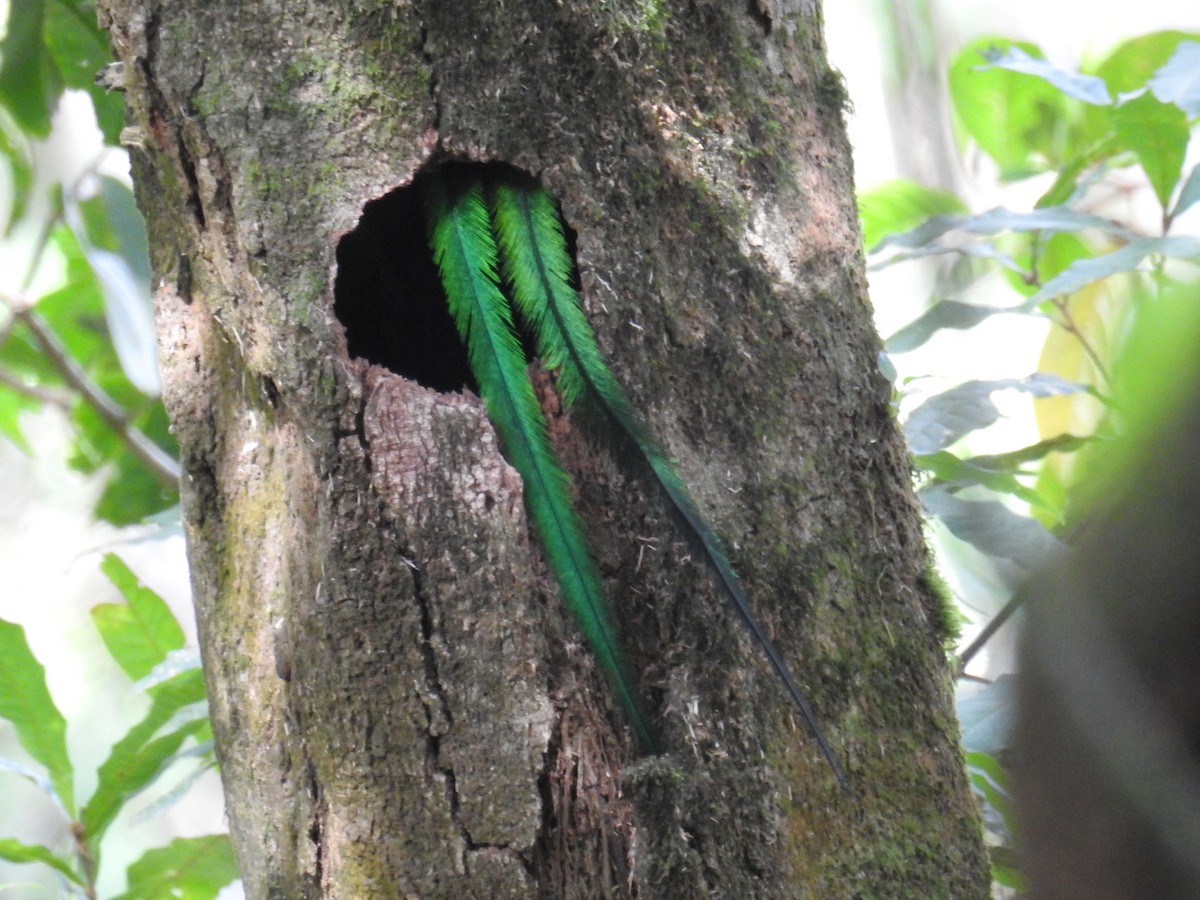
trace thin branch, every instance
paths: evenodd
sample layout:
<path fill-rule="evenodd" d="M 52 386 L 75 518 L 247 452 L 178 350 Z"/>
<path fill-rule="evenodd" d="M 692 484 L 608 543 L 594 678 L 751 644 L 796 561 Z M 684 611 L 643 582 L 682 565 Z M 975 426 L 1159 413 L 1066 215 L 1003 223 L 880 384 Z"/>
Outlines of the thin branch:
<path fill-rule="evenodd" d="M 65 392 L 51 388 L 28 384 L 14 373 L 0 366 L 0 385 L 4 385 L 18 393 L 44 403 L 61 408 L 70 408 L 71 397 Z"/>
<path fill-rule="evenodd" d="M 978 653 L 1017 610 L 1024 601 L 1019 595 L 1010 599 L 1005 605 L 987 624 L 978 635 L 959 656 L 958 670 L 956 677 L 964 677 L 965 670 L 971 659 Z"/>
<path fill-rule="evenodd" d="M 1065 297 L 1055 297 L 1052 301 L 1064 321 L 1057 323 L 1079 341 L 1085 353 L 1107 385 L 1112 386 L 1111 378 L 1104 364 L 1095 350 L 1075 322 L 1070 312 L 1068 302 Z"/>
<path fill-rule="evenodd" d="M 127 412 L 92 380 L 70 353 L 50 327 L 34 310 L 18 303 L 9 303 L 13 315 L 30 329 L 48 358 L 67 383 L 81 394 L 93 407 L 104 421 L 135 455 L 165 487 L 177 487 L 182 472 L 178 462 L 159 447 L 131 423 Z"/>

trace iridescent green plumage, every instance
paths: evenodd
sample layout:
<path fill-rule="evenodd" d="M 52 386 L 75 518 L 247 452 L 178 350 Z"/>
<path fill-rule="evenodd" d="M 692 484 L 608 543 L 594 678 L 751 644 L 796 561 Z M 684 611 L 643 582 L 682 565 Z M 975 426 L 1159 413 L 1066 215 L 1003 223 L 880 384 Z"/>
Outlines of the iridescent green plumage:
<path fill-rule="evenodd" d="M 689 540 L 710 565 L 743 624 L 762 649 L 785 686 L 839 780 L 844 784 L 846 778 L 807 700 L 784 661 L 752 611 L 744 591 L 714 531 L 707 525 L 688 493 L 669 456 L 650 433 L 604 361 L 571 280 L 574 267 L 565 240 L 558 211 L 547 193 L 535 185 L 501 180 L 490 191 L 493 221 L 501 252 L 502 273 L 511 286 L 516 307 L 533 331 L 539 355 L 548 367 L 560 369 L 558 382 L 566 405 L 581 403 L 617 437 L 631 446 L 666 497 Z"/>
<path fill-rule="evenodd" d="M 666 497 L 685 534 L 709 564 L 738 615 L 779 676 L 841 783 L 847 779 L 805 696 L 755 615 L 716 535 L 702 517 L 664 449 L 652 437 L 602 357 L 572 281 L 574 269 L 558 211 L 549 195 L 530 179 L 509 172 L 489 179 L 486 192 L 480 176 L 432 177 L 426 194 L 431 240 L 453 318 L 468 349 L 470 365 L 509 460 L 524 478 L 527 505 L 565 599 L 613 682 L 643 744 L 653 748 L 600 588 L 599 580 L 570 501 L 568 479 L 550 449 L 544 419 L 529 380 L 500 277 L 511 291 L 513 305 L 529 327 L 544 365 L 559 371 L 558 384 L 565 406 L 582 406 L 614 438 L 628 447 Z"/>
<path fill-rule="evenodd" d="M 469 363 L 480 388 L 480 394 L 510 462 L 523 477 L 526 505 L 564 599 L 618 693 L 643 746 L 653 750 L 654 742 L 637 701 L 635 684 L 624 661 L 596 570 L 571 501 L 569 480 L 550 447 L 546 423 L 526 370 L 526 362 L 513 326 L 509 304 L 499 287 L 496 246 L 491 232 L 482 181 L 466 175 L 450 183 L 442 177 L 431 179 L 426 192 L 426 211 L 430 226 L 430 241 L 447 296 L 450 311 L 468 351 Z"/>

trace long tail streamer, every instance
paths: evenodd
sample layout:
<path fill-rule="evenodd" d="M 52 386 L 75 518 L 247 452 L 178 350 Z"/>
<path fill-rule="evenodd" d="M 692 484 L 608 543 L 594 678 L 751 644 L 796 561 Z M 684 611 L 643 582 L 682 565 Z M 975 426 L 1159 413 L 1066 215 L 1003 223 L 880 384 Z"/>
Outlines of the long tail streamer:
<path fill-rule="evenodd" d="M 656 746 L 636 697 L 635 682 L 628 672 L 601 588 L 598 573 L 583 536 L 583 529 L 571 502 L 569 479 L 550 448 L 546 423 L 526 370 L 526 362 L 514 330 L 509 304 L 498 284 L 497 253 L 481 179 L 467 177 L 451 180 L 439 177 L 430 180 L 426 194 L 427 218 L 431 225 L 430 242 L 458 331 L 468 350 L 469 362 L 490 417 L 510 461 L 523 478 L 526 505 L 564 599 L 617 692 L 641 743 L 651 751 Z"/>
<path fill-rule="evenodd" d="M 491 187 L 490 200 L 504 277 L 511 286 L 516 308 L 532 329 L 539 354 L 547 367 L 560 369 L 559 384 L 566 406 L 582 401 L 634 449 L 668 499 L 685 534 L 710 565 L 737 614 L 780 677 L 839 781 L 845 787 L 847 778 L 806 697 L 754 613 L 717 536 L 700 514 L 666 452 L 653 438 L 605 363 L 572 282 L 573 263 L 567 248 L 558 211 L 550 196 L 538 187 L 502 182 Z"/>

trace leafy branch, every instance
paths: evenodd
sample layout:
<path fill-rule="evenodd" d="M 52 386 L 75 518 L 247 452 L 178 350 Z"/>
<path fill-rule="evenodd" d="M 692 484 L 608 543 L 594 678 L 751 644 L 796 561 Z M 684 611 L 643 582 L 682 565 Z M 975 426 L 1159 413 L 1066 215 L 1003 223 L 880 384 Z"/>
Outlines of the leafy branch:
<path fill-rule="evenodd" d="M 7 295 L 0 293 L 0 302 L 9 308 L 14 321 L 28 328 L 59 375 L 92 406 L 113 432 L 159 480 L 165 488 L 176 488 L 180 475 L 179 463 L 133 425 L 131 415 L 89 377 L 84 368 L 72 358 L 68 349 L 36 311 Z M 14 375 L 0 368 L 0 382 L 35 398 L 58 405 L 66 405 L 67 398 L 63 395 L 34 385 L 25 385 Z M 3 345 L 6 335 L 0 335 L 0 349 Z"/>
<path fill-rule="evenodd" d="M 94 899 L 102 860 L 102 843 L 108 828 L 130 801 L 158 781 L 171 764 L 198 754 L 184 745 L 195 741 L 202 769 L 214 766 L 202 675 L 194 656 L 183 649 L 184 635 L 163 599 L 141 583 L 118 556 L 109 554 L 101 567 L 126 601 L 93 607 L 92 619 L 110 655 L 130 678 L 137 680 L 151 708 L 113 747 L 98 771 L 96 789 L 80 808 L 75 797 L 75 772 L 65 743 L 68 725 L 48 689 L 45 670 L 30 649 L 23 628 L 0 619 L 0 677 L 6 688 L 0 695 L 0 719 L 7 720 L 33 765 L 0 758 L 0 773 L 24 778 L 43 791 L 63 818 L 64 831 L 71 835 L 69 852 L 0 836 L 0 860 L 47 865 L 59 876 L 66 894 Z M 238 874 L 226 835 L 175 840 L 167 846 L 146 851 L 127 871 L 128 890 L 118 900 L 150 896 L 183 896 L 211 899 Z"/>

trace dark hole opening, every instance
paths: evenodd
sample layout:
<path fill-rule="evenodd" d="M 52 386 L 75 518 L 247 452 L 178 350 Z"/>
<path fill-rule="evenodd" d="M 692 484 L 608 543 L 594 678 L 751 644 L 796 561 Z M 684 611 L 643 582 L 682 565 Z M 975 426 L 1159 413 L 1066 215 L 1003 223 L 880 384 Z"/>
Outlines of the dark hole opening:
<path fill-rule="evenodd" d="M 475 390 L 475 383 L 468 366 L 466 351 L 457 334 L 429 247 L 421 200 L 420 176 L 412 183 L 366 204 L 357 227 L 341 239 L 336 250 L 337 272 L 334 288 L 334 312 L 346 331 L 349 355 L 361 358 L 440 392 Z"/>
<path fill-rule="evenodd" d="M 468 364 L 467 353 L 448 310 L 447 301 L 429 245 L 422 199 L 426 180 L 432 177 L 453 177 L 469 172 L 486 180 L 509 179 L 533 185 L 535 178 L 507 164 L 446 162 L 430 165 L 417 174 L 412 182 L 366 204 L 356 228 L 341 239 L 336 250 L 337 270 L 334 288 L 334 313 L 345 328 L 349 354 L 387 368 L 428 388 L 444 392 L 478 390 Z M 518 316 L 515 323 L 528 359 L 532 356 L 532 343 L 523 323 Z M 565 227 L 569 251 L 574 257 L 576 233 Z"/>

